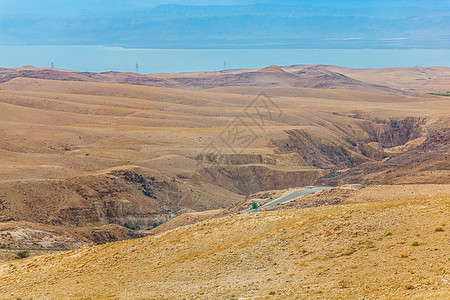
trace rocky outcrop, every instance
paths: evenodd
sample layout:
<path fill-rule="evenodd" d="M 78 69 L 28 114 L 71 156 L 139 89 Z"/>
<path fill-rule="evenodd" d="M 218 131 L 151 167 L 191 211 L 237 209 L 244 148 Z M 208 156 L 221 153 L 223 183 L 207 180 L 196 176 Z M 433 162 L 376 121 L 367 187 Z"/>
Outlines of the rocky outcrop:
<path fill-rule="evenodd" d="M 268 154 L 264 155 L 258 154 L 244 154 L 234 153 L 228 154 L 208 153 L 197 155 L 196 159 L 200 161 L 213 164 L 226 165 L 237 165 L 260 164 L 268 165 L 287 166 L 306 166 L 305 162 L 301 156 L 297 153 L 281 154 Z"/>
<path fill-rule="evenodd" d="M 92 227 L 82 227 L 74 228 L 72 227 L 58 226 L 20 221 L 20 222 L 11 221 L 0 223 L 0 248 L 15 249 L 54 249 L 59 250 L 80 248 L 110 242 L 141 237 L 148 235 L 143 233 L 130 230 L 122 226 L 116 225 L 111 225 Z"/>
<path fill-rule="evenodd" d="M 426 120 L 424 118 L 408 117 L 404 119 L 391 119 L 385 122 L 386 127 L 387 126 L 386 130 L 382 132 L 378 135 L 374 137 L 373 141 L 380 143 L 384 147 L 393 147 L 405 144 L 409 141 L 417 138 L 423 135 L 424 131 L 422 130 Z"/>
<path fill-rule="evenodd" d="M 242 165 L 240 166 L 222 166 L 209 168 L 205 168 L 201 173 L 201 179 L 213 183 L 213 182 L 227 189 L 239 194 L 248 195 L 258 192 L 268 190 L 284 189 L 292 187 L 306 186 L 311 185 L 319 178 L 324 175 L 324 171 L 319 169 L 304 168 L 294 169 L 278 169 L 263 165 Z"/>
<path fill-rule="evenodd" d="M 387 156 L 382 149 L 403 145 L 426 134 L 425 124 L 427 119 L 422 118 L 408 117 L 404 119 L 391 119 L 385 120 L 369 119 L 362 119 L 363 116 L 355 115 L 354 118 L 359 119 L 352 125 L 344 125 L 334 124 L 335 128 L 339 131 L 339 134 L 317 132 L 311 129 L 298 129 L 285 131 L 288 136 L 283 139 L 273 140 L 272 143 L 280 153 L 295 153 L 300 155 L 308 165 L 321 168 L 337 170 L 354 167 L 370 161 L 378 161 L 383 159 Z"/>
<path fill-rule="evenodd" d="M 329 138 L 325 136 L 313 135 L 313 133 L 307 130 L 295 129 L 295 130 L 286 130 L 287 137 L 286 139 L 274 140 L 273 143 L 279 152 L 284 153 L 295 153 L 301 156 L 308 165 L 324 169 L 339 169 L 348 168 L 362 163 L 368 160 L 368 158 L 361 154 L 357 153 L 358 144 L 354 143 L 354 147 L 351 143 L 334 138 Z"/>
<path fill-rule="evenodd" d="M 165 176 L 153 171 L 138 169 L 128 169 L 124 170 L 115 170 L 104 174 L 85 176 L 62 180 L 1 183 L 3 195 L 0 216 L 17 220 L 25 220 L 40 223 L 65 226 L 97 226 L 107 224 L 115 224 L 137 226 L 144 229 L 149 228 L 155 223 L 162 223 L 184 212 L 199 211 L 224 207 L 231 203 L 229 199 L 222 199 L 204 191 L 199 187 L 188 185 L 181 181 Z"/>
<path fill-rule="evenodd" d="M 408 149 L 405 152 L 393 154 L 382 161 L 370 161 L 341 172 L 337 171 L 333 171 L 327 174 L 318 181 L 317 184 L 328 185 L 340 185 L 350 183 L 379 184 L 410 184 L 414 183 L 427 184 L 433 183 L 440 184 L 446 184 L 450 182 L 450 163 L 448 158 L 450 151 L 450 128 L 442 128 L 430 133 L 423 143 L 414 148 Z"/>

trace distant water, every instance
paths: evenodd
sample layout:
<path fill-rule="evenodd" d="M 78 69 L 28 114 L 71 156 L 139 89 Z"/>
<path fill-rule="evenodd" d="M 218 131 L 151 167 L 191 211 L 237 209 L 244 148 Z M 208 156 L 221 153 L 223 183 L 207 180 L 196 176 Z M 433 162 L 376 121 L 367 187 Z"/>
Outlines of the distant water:
<path fill-rule="evenodd" d="M 355 50 L 297 49 L 259 49 L 255 50 L 247 49 L 225 50 L 195 50 L 127 49 L 116 47 L 90 46 L 0 46 L 0 67 L 18 67 L 24 65 L 31 65 L 39 67 L 50 67 L 53 61 L 56 68 L 95 72 L 110 71 L 135 72 L 137 62 L 139 73 L 146 73 L 208 71 L 223 70 L 225 60 L 227 69 L 242 68 L 259 68 L 271 65 L 318 64 L 326 64 L 357 68 L 403 67 L 424 66 L 450 66 L 450 50 L 384 50 L 362 49 Z"/>

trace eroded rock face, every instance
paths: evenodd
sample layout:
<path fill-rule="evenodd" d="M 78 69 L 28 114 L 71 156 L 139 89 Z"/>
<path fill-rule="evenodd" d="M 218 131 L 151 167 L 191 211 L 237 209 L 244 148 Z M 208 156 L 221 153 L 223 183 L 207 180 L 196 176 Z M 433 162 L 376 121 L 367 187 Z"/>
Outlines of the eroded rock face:
<path fill-rule="evenodd" d="M 297 129 L 299 130 L 286 130 L 287 138 L 285 139 L 273 141 L 274 146 L 282 153 L 296 153 L 303 157 L 307 165 L 325 169 L 339 169 L 351 167 L 362 163 L 368 160 L 368 158 L 357 153 L 358 144 L 353 145 L 349 142 L 344 142 L 331 138 L 316 135 L 306 130 Z"/>
<path fill-rule="evenodd" d="M 1 217 L 55 225 L 72 226 L 97 226 L 107 224 L 115 224 L 137 226 L 144 229 L 151 227 L 153 223 L 160 223 L 184 212 L 212 209 L 225 206 L 229 204 L 226 200 L 218 199 L 198 188 L 186 184 L 180 181 L 157 173 L 139 170 L 118 170 L 104 174 L 79 177 L 63 180 L 6 183 L 2 183 L 2 190 L 4 194 L 0 211 Z"/>
<path fill-rule="evenodd" d="M 364 163 L 342 172 L 332 171 L 320 179 L 317 184 L 334 186 L 351 183 L 378 184 L 410 184 L 414 183 L 427 184 L 433 183 L 440 184 L 444 184 L 450 182 L 450 162 L 449 158 L 450 148 L 450 128 L 439 128 L 434 131 L 429 133 L 429 135 L 421 144 L 414 148 L 408 149 L 404 152 L 390 154 L 383 162 L 379 161 L 371 161 Z"/>
<path fill-rule="evenodd" d="M 377 136 L 374 137 L 374 141 L 378 142 L 385 147 L 393 147 L 405 144 L 409 141 L 418 138 L 424 134 L 422 127 L 425 123 L 425 118 L 408 117 L 404 119 L 392 119 L 387 122 L 387 126 L 386 130 Z"/>
<path fill-rule="evenodd" d="M 388 148 L 403 145 L 426 134 L 425 127 L 426 120 L 422 118 L 408 117 L 404 119 L 375 120 L 364 120 L 362 116 L 356 115 L 353 117 L 358 120 L 353 124 L 344 124 L 347 126 L 336 126 L 340 133 L 345 135 L 340 137 L 332 133 L 322 134 L 306 129 L 298 129 L 285 131 L 287 135 L 285 139 L 274 140 L 273 144 L 280 153 L 296 153 L 303 157 L 306 163 L 311 166 L 327 169 L 335 170 L 349 168 L 371 161 L 377 161 L 387 157 L 382 148 Z"/>
<path fill-rule="evenodd" d="M 13 249 L 55 249 L 60 250 L 81 248 L 98 244 L 146 236 L 143 233 L 130 230 L 118 225 L 112 225 L 92 227 L 81 227 L 77 228 L 27 222 L 22 221 L 18 222 L 14 221 L 0 223 L 0 248 Z"/>
<path fill-rule="evenodd" d="M 274 169 L 267 166 L 259 165 L 244 165 L 240 166 L 224 166 L 209 168 L 205 168 L 202 173 L 202 179 L 210 182 L 214 182 L 219 185 L 229 190 L 245 195 L 249 195 L 261 191 L 279 189 L 284 189 L 292 187 L 312 185 L 319 178 L 324 175 L 325 171 L 318 169 L 309 169 L 305 168 L 296 170 L 290 170 Z"/>
<path fill-rule="evenodd" d="M 275 165 L 277 161 L 273 158 L 257 154 L 227 154 L 209 153 L 204 154 L 200 154 L 196 159 L 205 162 L 219 164 L 232 165 L 255 164 L 264 164 Z"/>

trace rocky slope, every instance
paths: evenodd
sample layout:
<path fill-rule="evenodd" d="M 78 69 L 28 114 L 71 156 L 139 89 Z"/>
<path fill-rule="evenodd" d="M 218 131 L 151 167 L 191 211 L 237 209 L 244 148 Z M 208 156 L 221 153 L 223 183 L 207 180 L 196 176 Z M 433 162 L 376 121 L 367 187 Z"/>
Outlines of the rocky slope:
<path fill-rule="evenodd" d="M 440 129 L 434 130 L 430 132 L 425 140 L 415 147 L 408 148 L 398 152 L 386 152 L 384 161 L 373 161 L 364 163 L 342 172 L 331 172 L 319 180 L 318 183 L 336 185 L 351 183 L 376 184 L 402 184 L 419 183 L 423 184 L 432 183 L 444 184 L 450 182 L 449 138 L 450 138 L 449 121 L 445 121 Z"/>
<path fill-rule="evenodd" d="M 51 226 L 47 224 L 41 224 L 22 221 L 21 222 L 9 221 L 0 223 L 0 248 L 5 249 L 51 249 L 64 250 L 81 248 L 98 244 L 102 244 L 127 239 L 131 239 L 145 236 L 146 235 L 126 229 L 122 226 L 116 225 L 106 225 L 95 227 L 81 227 Z"/>
<path fill-rule="evenodd" d="M 191 225 L 148 238 L 121 242 L 0 264 L 0 294 L 6 299 L 35 297 L 49 299 L 76 298 L 189 298 L 203 299 L 220 298 L 259 298 L 264 297 L 276 299 L 321 298 L 415 298 L 444 299 L 450 297 L 448 259 L 450 254 L 448 244 L 450 230 L 448 226 L 450 205 L 449 196 L 422 199 L 320 207 L 248 214 L 217 219 Z"/>
<path fill-rule="evenodd" d="M 181 213 L 196 210 L 204 210 L 228 206 L 231 202 L 221 201 L 204 191 L 190 187 L 183 183 L 160 174 L 136 168 L 113 170 L 105 174 L 93 175 L 60 180 L 6 183 L 1 183 L 3 196 L 0 200 L 0 215 L 3 219 L 20 220 L 54 225 L 73 226 L 98 226 L 106 224 L 115 224 L 137 226 L 143 229 L 151 228 L 154 223 L 162 223 Z"/>

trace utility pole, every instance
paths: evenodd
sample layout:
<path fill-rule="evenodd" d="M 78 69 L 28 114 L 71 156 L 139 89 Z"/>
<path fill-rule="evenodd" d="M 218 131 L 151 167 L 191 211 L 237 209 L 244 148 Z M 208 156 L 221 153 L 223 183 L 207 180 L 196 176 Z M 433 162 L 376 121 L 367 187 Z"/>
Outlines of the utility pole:
<path fill-rule="evenodd" d="M 136 65 L 136 73 L 139 73 L 139 66 L 137 62 Z"/>
<path fill-rule="evenodd" d="M 53 62 L 51 62 L 51 68 L 54 69 L 55 67 L 55 63 Z"/>
<path fill-rule="evenodd" d="M 227 68 L 227 63 L 228 62 L 224 61 L 224 70 L 228 69 Z"/>

